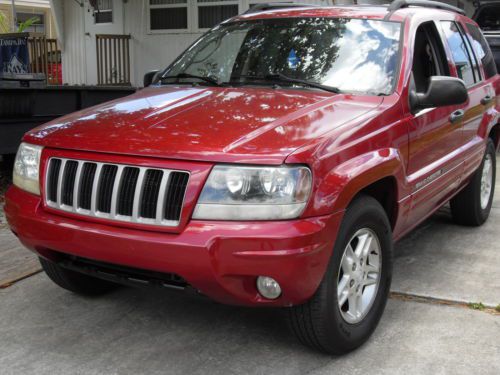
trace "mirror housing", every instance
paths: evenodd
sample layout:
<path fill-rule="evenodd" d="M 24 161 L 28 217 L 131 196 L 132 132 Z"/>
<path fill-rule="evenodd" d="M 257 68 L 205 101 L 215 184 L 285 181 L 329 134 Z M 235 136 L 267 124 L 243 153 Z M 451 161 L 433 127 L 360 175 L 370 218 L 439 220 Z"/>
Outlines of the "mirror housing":
<path fill-rule="evenodd" d="M 462 80 L 454 77 L 442 76 L 432 76 L 429 81 L 428 88 L 426 93 L 418 93 L 414 90 L 410 90 L 410 106 L 413 112 L 427 108 L 440 107 L 463 104 L 468 100 L 468 94 L 466 86 Z"/>
<path fill-rule="evenodd" d="M 157 70 L 152 70 L 154 71 L 150 71 L 145 74 L 143 80 L 143 86 L 146 87 L 147 87 L 156 82 L 157 78 L 157 74 L 161 71 Z"/>

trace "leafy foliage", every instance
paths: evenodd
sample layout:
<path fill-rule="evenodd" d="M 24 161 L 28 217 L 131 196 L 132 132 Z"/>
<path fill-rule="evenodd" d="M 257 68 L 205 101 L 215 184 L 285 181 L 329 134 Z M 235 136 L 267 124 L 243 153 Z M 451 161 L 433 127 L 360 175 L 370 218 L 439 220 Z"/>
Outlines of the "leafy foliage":
<path fill-rule="evenodd" d="M 20 23 L 16 31 L 19 32 L 23 32 L 33 25 L 39 22 L 41 20 L 37 17 L 31 17 L 25 21 Z M 9 22 L 8 21 L 7 17 L 4 12 L 0 11 L 0 34 L 3 33 L 8 33 L 11 31 Z"/>
<path fill-rule="evenodd" d="M 0 13 L 0 33 L 8 33 L 10 29 L 9 28 L 7 17 L 1 10 Z"/>
<path fill-rule="evenodd" d="M 479 310 L 481 311 L 485 309 L 485 308 L 484 304 L 480 302 L 476 303 L 471 302 L 471 303 L 468 304 L 468 307 L 475 310 Z"/>
<path fill-rule="evenodd" d="M 22 32 L 24 31 L 33 25 L 39 22 L 41 20 L 37 17 L 32 17 L 19 24 L 18 27 L 17 32 Z"/>

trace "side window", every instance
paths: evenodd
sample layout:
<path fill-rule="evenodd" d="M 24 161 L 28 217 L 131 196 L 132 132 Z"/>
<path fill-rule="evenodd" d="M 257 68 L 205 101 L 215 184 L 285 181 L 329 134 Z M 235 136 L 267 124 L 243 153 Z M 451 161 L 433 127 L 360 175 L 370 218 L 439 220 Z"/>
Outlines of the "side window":
<path fill-rule="evenodd" d="M 414 52 L 412 67 L 412 73 L 413 83 L 417 92 L 426 92 L 427 90 L 430 77 L 439 75 L 448 76 L 450 75 L 446 58 L 443 46 L 435 25 L 433 22 L 428 22 L 419 26 L 415 35 Z"/>
<path fill-rule="evenodd" d="M 442 21 L 441 24 L 448 44 L 452 53 L 452 56 L 458 73 L 458 77 L 462 79 L 468 87 L 472 85 L 476 82 L 475 72 L 472 67 L 471 58 L 467 44 L 456 23 L 448 21 Z"/>
<path fill-rule="evenodd" d="M 484 37 L 480 29 L 476 25 L 470 24 L 466 24 L 468 31 L 469 31 L 468 36 L 470 37 L 472 45 L 476 54 L 476 57 L 482 61 L 484 71 L 486 79 L 490 78 L 496 75 L 497 73 L 495 61 L 492 53 L 487 42 Z"/>
<path fill-rule="evenodd" d="M 471 40 L 460 23 L 457 23 L 459 29 L 463 39 L 464 39 L 465 43 L 468 53 L 469 56 L 473 66 L 473 70 L 475 81 L 477 82 L 481 81 L 481 73 L 480 69 L 479 60 L 476 54 L 475 50 L 472 49 Z"/>

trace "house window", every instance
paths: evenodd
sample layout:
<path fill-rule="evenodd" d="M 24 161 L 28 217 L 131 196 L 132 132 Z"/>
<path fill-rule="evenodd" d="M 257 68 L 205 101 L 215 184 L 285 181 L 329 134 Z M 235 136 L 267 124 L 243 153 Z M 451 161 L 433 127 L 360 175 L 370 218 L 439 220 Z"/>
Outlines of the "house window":
<path fill-rule="evenodd" d="M 187 0 L 149 0 L 150 8 L 150 28 L 152 31 L 159 30 L 188 30 L 188 5 Z"/>
<path fill-rule="evenodd" d="M 234 16 L 238 14 L 239 10 L 238 1 L 230 0 L 197 0 L 198 12 L 198 28 L 201 29 L 211 28 L 223 21 Z"/>
<path fill-rule="evenodd" d="M 96 24 L 111 23 L 113 22 L 113 0 L 97 0 L 95 9 L 94 10 L 94 19 Z"/>
<path fill-rule="evenodd" d="M 17 11 L 16 15 L 18 27 L 32 18 L 34 20 L 29 27 L 26 27 L 23 31 L 28 32 L 40 33 L 45 34 L 45 14 L 38 14 L 18 12 Z"/>

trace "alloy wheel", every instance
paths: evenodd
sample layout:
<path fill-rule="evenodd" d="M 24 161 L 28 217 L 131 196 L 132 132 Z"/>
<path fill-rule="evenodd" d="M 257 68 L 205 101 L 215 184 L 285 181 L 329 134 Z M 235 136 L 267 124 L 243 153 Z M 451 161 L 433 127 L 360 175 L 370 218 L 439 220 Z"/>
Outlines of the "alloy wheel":
<path fill-rule="evenodd" d="M 342 317 L 347 323 L 354 324 L 358 323 L 363 320 L 371 308 L 376 297 L 380 281 L 382 258 L 380 243 L 376 234 L 371 230 L 366 227 L 357 231 L 348 243 L 344 251 L 340 267 L 337 287 L 338 295 L 338 304 Z"/>
<path fill-rule="evenodd" d="M 480 197 L 481 207 L 484 211 L 489 203 L 492 190 L 493 180 L 493 168 L 492 157 L 490 153 L 487 153 L 484 161 L 481 180 L 481 184 Z"/>

